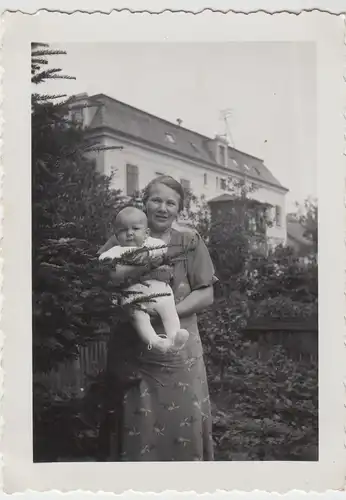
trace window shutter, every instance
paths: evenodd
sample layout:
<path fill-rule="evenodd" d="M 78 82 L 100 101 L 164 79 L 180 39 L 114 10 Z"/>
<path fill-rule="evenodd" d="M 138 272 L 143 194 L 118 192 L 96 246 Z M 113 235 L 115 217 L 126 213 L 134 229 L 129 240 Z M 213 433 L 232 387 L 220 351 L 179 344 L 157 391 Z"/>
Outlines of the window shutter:
<path fill-rule="evenodd" d="M 139 180 L 138 167 L 134 165 L 128 164 L 126 166 L 126 195 L 131 196 L 136 193 L 139 189 Z"/>
<path fill-rule="evenodd" d="M 190 181 L 186 179 L 180 179 L 180 182 L 184 190 L 190 190 Z"/>

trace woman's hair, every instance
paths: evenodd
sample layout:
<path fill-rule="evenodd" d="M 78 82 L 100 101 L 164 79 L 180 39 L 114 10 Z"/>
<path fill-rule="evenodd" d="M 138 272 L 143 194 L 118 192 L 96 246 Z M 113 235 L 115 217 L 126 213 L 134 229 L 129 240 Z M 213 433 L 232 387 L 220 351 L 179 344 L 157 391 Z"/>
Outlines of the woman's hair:
<path fill-rule="evenodd" d="M 167 175 L 162 175 L 157 177 L 150 181 L 144 190 L 143 197 L 143 201 L 144 209 L 145 211 L 146 204 L 150 195 L 151 189 L 154 185 L 162 184 L 176 192 L 180 196 L 179 203 L 179 212 L 183 210 L 184 206 L 184 191 L 182 185 L 172 177 Z"/>

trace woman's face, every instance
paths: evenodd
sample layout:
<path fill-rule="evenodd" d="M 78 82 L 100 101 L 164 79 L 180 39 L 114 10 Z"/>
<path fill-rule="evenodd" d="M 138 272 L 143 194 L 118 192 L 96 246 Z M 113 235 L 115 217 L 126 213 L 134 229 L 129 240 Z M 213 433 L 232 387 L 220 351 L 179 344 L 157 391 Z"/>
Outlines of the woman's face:
<path fill-rule="evenodd" d="M 149 228 L 156 232 L 163 232 L 169 228 L 170 228 L 173 222 L 176 218 L 179 212 L 180 197 L 177 192 L 163 184 L 158 183 L 153 185 L 150 190 L 146 205 L 146 210 Z"/>

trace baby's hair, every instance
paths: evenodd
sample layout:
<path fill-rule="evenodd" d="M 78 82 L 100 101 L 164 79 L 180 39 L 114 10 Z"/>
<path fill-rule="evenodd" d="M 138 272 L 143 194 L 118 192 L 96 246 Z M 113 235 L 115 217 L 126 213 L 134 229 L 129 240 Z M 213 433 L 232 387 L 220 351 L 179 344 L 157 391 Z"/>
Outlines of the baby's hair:
<path fill-rule="evenodd" d="M 125 202 L 127 203 L 122 203 L 118 204 L 115 208 L 114 217 L 115 220 L 116 218 L 120 212 L 126 208 L 138 208 L 135 204 L 130 202 Z"/>
<path fill-rule="evenodd" d="M 147 217 L 144 211 L 136 206 L 132 204 L 128 204 L 126 205 L 121 207 L 117 212 L 114 219 L 114 226 L 116 227 L 119 217 L 119 215 L 123 212 L 128 209 L 131 209 L 140 212 L 145 220 L 147 220 Z"/>

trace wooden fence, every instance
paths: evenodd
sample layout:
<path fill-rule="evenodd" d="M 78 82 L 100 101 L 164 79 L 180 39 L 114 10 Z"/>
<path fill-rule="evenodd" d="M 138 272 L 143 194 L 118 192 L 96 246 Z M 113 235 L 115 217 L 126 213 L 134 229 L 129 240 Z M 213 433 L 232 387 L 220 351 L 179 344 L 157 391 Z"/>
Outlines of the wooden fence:
<path fill-rule="evenodd" d="M 41 374 L 35 379 L 48 387 L 54 392 L 67 391 L 75 395 L 83 396 L 84 391 L 89 377 L 95 376 L 106 366 L 107 345 L 106 341 L 99 341 L 80 348 L 80 353 L 77 359 L 61 364 L 58 368 L 46 374 Z"/>
<path fill-rule="evenodd" d="M 276 345 L 280 345 L 284 347 L 289 357 L 295 359 L 308 359 L 317 361 L 318 355 L 318 317 L 314 316 L 305 320 L 297 319 L 272 319 L 263 318 L 250 321 L 243 332 L 244 337 L 257 345 L 258 357 L 265 356 L 272 347 Z"/>
<path fill-rule="evenodd" d="M 317 318 L 306 322 L 294 322 L 259 320 L 249 324 L 243 333 L 244 338 L 253 342 L 258 357 L 265 359 L 271 348 L 275 345 L 279 344 L 285 347 L 289 356 L 293 358 L 308 358 L 317 360 L 318 348 L 318 331 Z M 106 341 L 99 341 L 80 348 L 80 354 L 78 359 L 60 365 L 58 369 L 44 375 L 40 375 L 38 380 L 55 392 L 67 391 L 75 395 L 83 396 L 87 384 L 88 378 L 96 375 L 106 366 L 107 345 Z"/>

